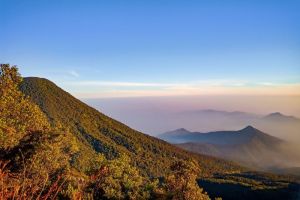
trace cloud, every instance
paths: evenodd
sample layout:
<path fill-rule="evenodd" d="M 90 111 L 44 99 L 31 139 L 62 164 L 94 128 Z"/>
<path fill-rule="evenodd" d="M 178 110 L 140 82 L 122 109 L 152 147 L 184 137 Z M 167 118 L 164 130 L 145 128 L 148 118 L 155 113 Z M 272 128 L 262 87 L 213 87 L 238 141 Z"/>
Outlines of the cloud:
<path fill-rule="evenodd" d="M 161 83 L 152 83 L 134 82 L 120 82 L 102 81 L 78 81 L 74 82 L 69 82 L 65 84 L 76 86 L 110 86 L 127 87 L 161 87 L 178 86 L 183 84 L 179 84 L 165 83 L 167 84 Z"/>
<path fill-rule="evenodd" d="M 115 87 L 113 86 L 120 87 L 184 87 L 205 86 L 238 86 L 236 87 L 248 85 L 246 84 L 249 82 L 237 80 L 222 80 L 217 79 L 215 80 L 209 80 L 193 81 L 185 83 L 167 83 L 139 82 L 125 82 L 105 81 L 73 81 L 64 83 L 67 85 L 78 86 L 92 86 L 90 87 L 97 86 L 104 86 Z"/>
<path fill-rule="evenodd" d="M 274 86 L 279 85 L 271 82 L 261 82 L 257 84 L 260 84 L 258 85 L 269 86 Z"/>
<path fill-rule="evenodd" d="M 79 77 L 79 75 L 76 71 L 72 70 L 68 72 L 69 74 L 70 75 L 74 77 Z"/>
<path fill-rule="evenodd" d="M 300 83 L 290 84 L 283 84 L 268 82 L 254 82 L 234 80 L 204 80 L 202 81 L 196 81 L 185 83 L 159 83 L 147 82 L 149 83 L 141 82 L 125 82 L 103 81 L 75 81 L 67 82 L 63 85 L 70 89 L 68 91 L 81 98 L 87 97 L 91 98 L 106 97 L 123 97 L 146 96 L 169 96 L 192 95 L 300 95 Z"/>

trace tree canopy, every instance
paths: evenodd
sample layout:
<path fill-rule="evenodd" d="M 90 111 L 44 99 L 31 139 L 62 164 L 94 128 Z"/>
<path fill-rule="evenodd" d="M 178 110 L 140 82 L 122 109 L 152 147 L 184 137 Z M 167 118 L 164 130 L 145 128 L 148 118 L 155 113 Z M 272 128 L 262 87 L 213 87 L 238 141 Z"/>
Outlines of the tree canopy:
<path fill-rule="evenodd" d="M 18 68 L 15 66 L 10 67 L 8 64 L 1 64 L 0 67 L 0 148 L 5 148 L 3 149 L 11 148 L 18 144 L 21 138 L 28 134 L 32 132 L 47 130 L 46 129 L 50 127 L 46 117 L 39 107 L 33 103 L 31 101 L 29 98 L 25 97 L 23 93 L 19 90 L 19 86 L 22 80 L 22 78 L 18 72 Z"/>

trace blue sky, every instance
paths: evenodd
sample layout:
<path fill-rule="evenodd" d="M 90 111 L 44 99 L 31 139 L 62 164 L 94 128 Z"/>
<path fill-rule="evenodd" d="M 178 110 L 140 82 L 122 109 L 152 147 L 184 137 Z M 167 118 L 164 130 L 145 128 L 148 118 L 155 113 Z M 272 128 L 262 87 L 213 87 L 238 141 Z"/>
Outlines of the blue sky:
<path fill-rule="evenodd" d="M 175 0 L 121 1 L 92 1 L 60 0 L 46 1 L 0 0 L 1 15 L 0 22 L 0 62 L 18 65 L 23 76 L 40 76 L 48 78 L 72 93 L 81 97 L 124 96 L 144 96 L 176 94 L 194 94 L 209 93 L 213 90 L 212 94 L 251 93 L 263 93 L 267 90 L 272 94 L 288 91 L 292 94 L 299 89 L 300 75 L 300 1 L 252 0 L 244 1 L 234 0 L 179 1 Z"/>

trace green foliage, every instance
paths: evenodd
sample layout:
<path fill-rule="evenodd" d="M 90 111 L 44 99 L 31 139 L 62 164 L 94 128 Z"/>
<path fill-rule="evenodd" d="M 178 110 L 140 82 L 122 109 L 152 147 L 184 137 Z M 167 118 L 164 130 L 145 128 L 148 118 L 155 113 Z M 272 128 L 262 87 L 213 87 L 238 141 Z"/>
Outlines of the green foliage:
<path fill-rule="evenodd" d="M 7 64 L 0 64 L 0 143 L 0 158 L 2 163 L 7 163 L 5 174 L 2 178 L 3 187 L 5 186 L 7 191 L 6 195 L 14 194 L 21 198 L 25 195 L 30 195 L 34 198 L 43 195 L 47 195 L 47 188 L 50 189 L 57 180 L 62 180 L 61 175 L 70 168 L 69 161 L 71 157 L 76 151 L 76 147 L 74 143 L 75 137 L 68 132 L 63 132 L 57 128 L 51 128 L 46 117 L 39 107 L 33 103 L 19 91 L 19 85 L 22 79 L 18 72 L 18 69 L 14 66 L 11 67 Z M 2 193 L 6 192 L 2 189 Z"/>
<path fill-rule="evenodd" d="M 22 80 L 17 68 L 14 66 L 11 67 L 7 64 L 1 64 L 0 67 L 0 148 L 5 148 L 3 149 L 11 148 L 18 144 L 20 139 L 24 137 L 28 133 L 47 129 L 49 126 L 47 119 L 44 114 L 40 111 L 39 107 L 34 104 L 19 91 L 18 87 Z"/>

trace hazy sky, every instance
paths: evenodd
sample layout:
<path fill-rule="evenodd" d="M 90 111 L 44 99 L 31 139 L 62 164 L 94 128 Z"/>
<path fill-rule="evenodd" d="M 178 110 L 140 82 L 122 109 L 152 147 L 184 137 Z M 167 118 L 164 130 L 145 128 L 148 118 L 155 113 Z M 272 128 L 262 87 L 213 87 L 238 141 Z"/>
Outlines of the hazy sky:
<path fill-rule="evenodd" d="M 185 128 L 192 131 L 236 130 L 241 129 L 248 125 L 253 125 L 250 118 L 249 121 L 242 117 L 241 118 L 242 123 L 237 120 L 232 121 L 231 117 L 220 119 L 216 115 L 214 121 L 210 115 L 204 117 L 200 115 L 192 115 L 203 109 L 212 109 L 220 111 L 242 111 L 263 116 L 276 112 L 280 112 L 285 115 L 292 115 L 300 118 L 300 96 L 270 96 L 224 95 L 220 96 L 216 95 L 202 95 L 200 96 L 184 96 L 162 97 L 143 97 L 121 98 L 84 99 L 83 101 L 111 117 L 118 120 L 135 129 L 153 135 L 180 128 Z M 299 130 L 297 128 L 297 134 L 293 136 L 297 137 L 300 143 Z M 287 132 L 284 133 L 287 137 Z M 264 129 L 262 131 L 268 131 Z M 186 115 L 181 114 L 186 113 Z"/>
<path fill-rule="evenodd" d="M 235 0 L 197 0 L 183 1 L 172 0 L 152 1 L 128 0 L 92 1 L 56 0 L 48 1 L 0 0 L 1 15 L 0 20 L 0 62 L 18 65 L 24 76 L 39 76 L 49 78 L 65 89 L 79 97 L 151 96 L 208 94 L 287 95 L 300 94 L 300 1 L 252 0 L 245 1 Z"/>

